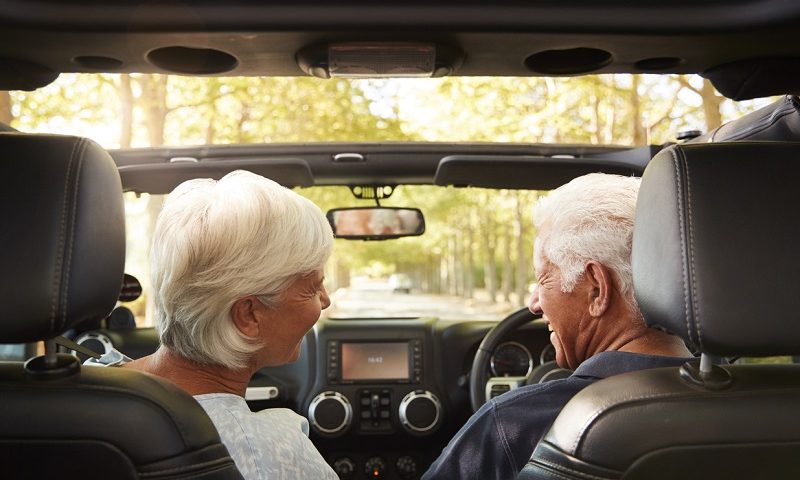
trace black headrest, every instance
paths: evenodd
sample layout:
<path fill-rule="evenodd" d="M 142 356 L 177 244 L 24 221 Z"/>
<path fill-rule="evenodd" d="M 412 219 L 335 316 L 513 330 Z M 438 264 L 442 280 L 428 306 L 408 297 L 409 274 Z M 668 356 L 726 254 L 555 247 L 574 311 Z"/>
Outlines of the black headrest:
<path fill-rule="evenodd" d="M 699 145 L 676 145 L 659 152 L 645 169 L 637 204 L 632 257 L 635 294 L 647 323 L 679 335 L 705 353 L 724 356 L 740 355 L 763 356 L 800 353 L 800 223 L 793 211 L 800 203 L 800 143 L 737 142 Z"/>
<path fill-rule="evenodd" d="M 125 252 L 124 211 L 121 183 L 114 161 L 101 147 L 86 139 L 66 136 L 1 133 L 0 138 L 2 185 L 0 189 L 0 310 L 0 343 L 22 343 L 53 337 L 76 325 L 108 315 L 117 300 L 122 282 Z"/>

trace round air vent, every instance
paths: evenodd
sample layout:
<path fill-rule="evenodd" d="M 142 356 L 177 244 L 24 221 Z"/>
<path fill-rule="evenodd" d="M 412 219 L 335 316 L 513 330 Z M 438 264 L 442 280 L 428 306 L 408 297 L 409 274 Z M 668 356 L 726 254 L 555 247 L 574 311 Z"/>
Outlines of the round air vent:
<path fill-rule="evenodd" d="M 147 55 L 147 60 L 154 65 L 164 70 L 181 74 L 217 74 L 232 71 L 238 64 L 237 59 L 231 55 L 219 50 L 204 48 L 197 48 L 177 46 L 159 48 L 151 51 Z"/>
<path fill-rule="evenodd" d="M 332 435 L 340 433 L 344 431 L 349 427 L 352 417 L 352 408 L 348 399 L 340 393 L 333 391 L 327 391 L 319 394 L 313 399 L 309 406 L 308 413 L 308 417 L 313 427 L 319 432 L 325 434 Z"/>
<path fill-rule="evenodd" d="M 399 416 L 401 423 L 409 432 L 419 434 L 426 434 L 431 432 L 438 426 L 441 415 L 441 405 L 437 397 L 429 391 L 423 390 L 417 390 L 406 395 L 401 402 L 399 406 Z"/>
<path fill-rule="evenodd" d="M 582 47 L 573 49 L 553 50 L 547 50 L 529 56 L 525 61 L 526 67 L 534 72 L 555 75 L 564 75 L 586 73 L 600 69 L 611 63 L 612 59 L 611 53 L 601 49 Z"/>

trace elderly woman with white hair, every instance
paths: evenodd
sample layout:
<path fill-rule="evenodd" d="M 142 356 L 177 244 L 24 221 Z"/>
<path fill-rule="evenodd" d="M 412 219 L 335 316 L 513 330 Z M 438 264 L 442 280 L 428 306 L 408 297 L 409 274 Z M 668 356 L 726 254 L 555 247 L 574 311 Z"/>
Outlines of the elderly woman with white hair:
<path fill-rule="evenodd" d="M 178 186 L 168 197 L 156 223 L 151 254 L 151 271 L 155 301 L 155 318 L 161 346 L 154 354 L 124 365 L 165 378 L 192 394 L 207 412 L 245 479 L 287 478 L 298 479 L 334 479 L 338 478 L 308 438 L 308 420 L 287 409 L 269 409 L 251 413 L 243 397 L 251 376 L 264 366 L 280 365 L 298 360 L 302 338 L 331 303 L 323 283 L 323 268 L 331 252 L 333 240 L 332 230 L 319 208 L 306 199 L 266 178 L 244 171 L 234 172 L 217 181 L 206 179 L 189 180 Z"/>

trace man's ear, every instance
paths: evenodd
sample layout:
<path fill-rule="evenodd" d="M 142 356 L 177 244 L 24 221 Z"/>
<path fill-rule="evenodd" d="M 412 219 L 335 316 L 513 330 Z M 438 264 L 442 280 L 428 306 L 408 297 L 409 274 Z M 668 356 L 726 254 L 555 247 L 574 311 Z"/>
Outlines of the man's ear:
<path fill-rule="evenodd" d="M 590 286 L 589 297 L 589 314 L 593 317 L 599 317 L 606 313 L 609 307 L 613 290 L 613 278 L 609 269 L 597 261 L 591 260 L 585 265 L 584 275 Z"/>
<path fill-rule="evenodd" d="M 259 333 L 259 317 L 257 312 L 261 305 L 259 301 L 254 296 L 248 296 L 237 300 L 231 308 L 231 318 L 234 324 L 243 335 L 250 337 L 257 337 Z"/>

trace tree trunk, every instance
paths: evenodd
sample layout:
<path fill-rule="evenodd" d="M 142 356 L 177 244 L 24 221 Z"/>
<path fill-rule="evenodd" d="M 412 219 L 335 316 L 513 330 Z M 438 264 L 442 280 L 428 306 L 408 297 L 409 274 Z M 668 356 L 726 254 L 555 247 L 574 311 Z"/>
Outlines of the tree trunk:
<path fill-rule="evenodd" d="M 480 227 L 482 242 L 484 261 L 484 284 L 491 303 L 495 303 L 497 294 L 496 263 L 495 250 L 496 242 L 494 236 L 495 225 L 492 219 L 491 213 L 488 209 L 484 209 L 483 223 Z"/>
<path fill-rule="evenodd" d="M 703 108 L 706 121 L 707 132 L 709 132 L 719 127 L 722 123 L 721 106 L 724 100 L 724 97 L 719 96 L 710 81 L 706 79 L 703 79 L 703 85 L 700 93 L 703 101 Z"/>
<path fill-rule="evenodd" d="M 440 265 L 439 269 L 440 273 L 440 288 L 439 293 L 444 294 L 449 293 L 450 289 L 450 285 L 448 253 L 446 248 L 445 248 L 440 258 Z"/>
<path fill-rule="evenodd" d="M 215 127 L 217 120 L 216 118 L 217 116 L 216 102 L 212 100 L 209 104 L 209 118 L 206 130 L 205 137 L 205 145 L 213 145 L 215 138 Z"/>
<path fill-rule="evenodd" d="M 0 91 L 0 122 L 10 126 L 13 119 L 12 104 L 10 95 L 8 91 Z"/>
<path fill-rule="evenodd" d="M 448 293 L 455 296 L 458 292 L 456 269 L 456 239 L 454 235 L 449 238 L 448 243 L 447 255 L 448 261 Z"/>
<path fill-rule="evenodd" d="M 474 252 L 473 253 L 475 233 L 474 235 L 473 217 L 470 213 L 468 216 L 466 242 L 463 249 L 464 251 L 465 264 L 464 275 L 464 298 L 474 298 L 475 275 Z"/>
<path fill-rule="evenodd" d="M 454 235 L 453 240 L 454 240 L 452 252 L 453 266 L 453 276 L 455 287 L 454 295 L 462 296 L 464 289 L 463 266 L 462 257 L 463 247 L 460 240 L 460 237 Z"/>
<path fill-rule="evenodd" d="M 521 193 L 517 193 L 516 197 L 515 226 L 517 238 L 517 249 L 516 256 L 517 260 L 516 271 L 516 286 L 517 302 L 521 307 L 525 303 L 528 292 L 527 278 L 528 278 L 527 243 L 525 237 L 526 230 L 525 221 L 525 203 Z"/>
<path fill-rule="evenodd" d="M 237 125 L 237 144 L 244 144 L 248 143 L 248 139 L 245 133 L 244 125 L 250 118 L 250 113 L 251 111 L 249 107 L 243 105 Z"/>
<path fill-rule="evenodd" d="M 503 266 L 501 287 L 502 293 L 502 297 L 505 302 L 511 302 L 512 278 L 513 269 L 512 264 L 512 229 L 508 226 L 504 229 L 503 236 Z"/>
<path fill-rule="evenodd" d="M 629 98 L 629 106 L 631 111 L 633 127 L 632 130 L 632 143 L 636 146 L 646 145 L 648 141 L 647 134 L 642 117 L 639 93 L 638 94 L 639 83 L 639 79 L 637 75 L 631 75 L 632 83 Z"/>
<path fill-rule="evenodd" d="M 600 103 L 601 101 L 599 96 L 596 93 L 591 95 L 590 101 L 592 104 L 592 130 L 591 143 L 596 145 L 601 143 L 601 122 Z"/>
<path fill-rule="evenodd" d="M 118 86 L 118 93 L 120 101 L 120 118 L 121 122 L 120 139 L 120 148 L 130 148 L 132 140 L 133 118 L 133 113 L 134 101 L 130 75 L 123 73 L 120 77 L 120 82 Z"/>
<path fill-rule="evenodd" d="M 145 124 L 148 134 L 149 143 L 151 147 L 161 147 L 164 143 L 166 116 L 168 112 L 166 99 L 167 95 L 167 85 L 168 79 L 167 75 L 151 74 L 140 76 L 141 90 L 141 100 L 145 115 Z"/>

